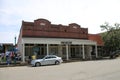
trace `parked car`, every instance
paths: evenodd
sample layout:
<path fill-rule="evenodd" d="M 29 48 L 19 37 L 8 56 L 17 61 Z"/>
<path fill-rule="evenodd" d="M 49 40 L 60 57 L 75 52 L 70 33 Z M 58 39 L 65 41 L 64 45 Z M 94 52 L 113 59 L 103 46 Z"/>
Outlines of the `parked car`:
<path fill-rule="evenodd" d="M 52 64 L 56 64 L 57 65 L 63 62 L 62 58 L 55 55 L 48 55 L 43 58 L 41 59 L 36 59 L 31 61 L 31 65 L 34 66 L 48 65 Z"/>
<path fill-rule="evenodd" d="M 110 59 L 113 59 L 119 56 L 120 54 L 120 50 L 117 50 L 111 53 L 110 54 Z"/>

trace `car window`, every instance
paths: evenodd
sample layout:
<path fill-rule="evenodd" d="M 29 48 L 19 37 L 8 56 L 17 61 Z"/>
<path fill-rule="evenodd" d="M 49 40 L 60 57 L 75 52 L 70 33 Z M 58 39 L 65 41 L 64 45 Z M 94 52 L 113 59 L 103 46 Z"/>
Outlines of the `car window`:
<path fill-rule="evenodd" d="M 50 59 L 52 57 L 47 57 L 44 59 Z"/>
<path fill-rule="evenodd" d="M 49 56 L 44 59 L 47 59 L 56 58 L 56 56 Z"/>
<path fill-rule="evenodd" d="M 51 56 L 51 58 L 57 58 L 55 56 Z"/>

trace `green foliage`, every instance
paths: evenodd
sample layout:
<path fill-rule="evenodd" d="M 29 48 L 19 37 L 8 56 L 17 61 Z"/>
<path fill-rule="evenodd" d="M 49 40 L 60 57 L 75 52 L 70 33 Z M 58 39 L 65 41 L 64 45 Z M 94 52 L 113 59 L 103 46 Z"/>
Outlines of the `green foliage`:
<path fill-rule="evenodd" d="M 105 50 L 106 50 L 110 52 L 110 51 L 114 51 L 120 49 L 120 24 L 116 23 L 115 22 L 114 26 L 109 25 L 109 23 L 105 23 L 105 24 L 100 26 L 102 30 L 106 30 L 107 31 L 101 34 L 101 35 L 104 42 L 104 44 Z"/>

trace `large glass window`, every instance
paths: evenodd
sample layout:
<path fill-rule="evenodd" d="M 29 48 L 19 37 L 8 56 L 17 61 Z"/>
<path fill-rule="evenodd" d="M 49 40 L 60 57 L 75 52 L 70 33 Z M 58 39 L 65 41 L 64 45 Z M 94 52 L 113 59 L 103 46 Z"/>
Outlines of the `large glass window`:
<path fill-rule="evenodd" d="M 33 54 L 33 45 L 31 44 L 25 44 L 25 56 L 32 56 Z"/>
<path fill-rule="evenodd" d="M 58 53 L 58 47 L 51 47 L 50 50 L 50 54 L 55 55 L 59 54 Z"/>
<path fill-rule="evenodd" d="M 50 53 L 48 54 L 54 55 L 58 55 L 58 45 L 54 44 L 51 44 L 49 47 L 49 48 Z"/>

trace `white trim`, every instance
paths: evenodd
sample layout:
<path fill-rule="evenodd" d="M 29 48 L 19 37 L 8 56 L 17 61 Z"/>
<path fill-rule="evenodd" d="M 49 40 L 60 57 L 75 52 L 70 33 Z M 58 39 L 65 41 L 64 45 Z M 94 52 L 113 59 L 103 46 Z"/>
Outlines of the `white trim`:
<path fill-rule="evenodd" d="M 22 44 L 22 54 L 23 52 L 22 57 L 22 61 L 25 62 L 25 44 Z"/>
<path fill-rule="evenodd" d="M 82 52 L 83 56 L 83 59 L 85 59 L 85 54 L 84 47 L 84 43 L 82 46 L 82 50 L 83 54 Z"/>
<path fill-rule="evenodd" d="M 47 44 L 47 55 L 49 55 L 49 44 Z"/>
<path fill-rule="evenodd" d="M 76 39 L 70 39 L 56 38 L 23 38 L 22 42 L 26 43 L 39 44 L 61 44 L 61 42 L 65 41 L 66 42 L 67 41 L 72 42 L 72 45 L 78 45 L 85 44 L 90 45 L 94 45 L 98 44 L 94 41 L 90 40 Z"/>
<path fill-rule="evenodd" d="M 96 44 L 95 47 L 96 58 L 98 58 L 97 46 Z"/>
<path fill-rule="evenodd" d="M 66 60 L 69 60 L 68 49 L 68 44 L 66 44 Z"/>
<path fill-rule="evenodd" d="M 89 48 L 90 60 L 92 60 L 92 53 L 91 55 L 92 50 L 92 46 L 89 46 Z"/>

